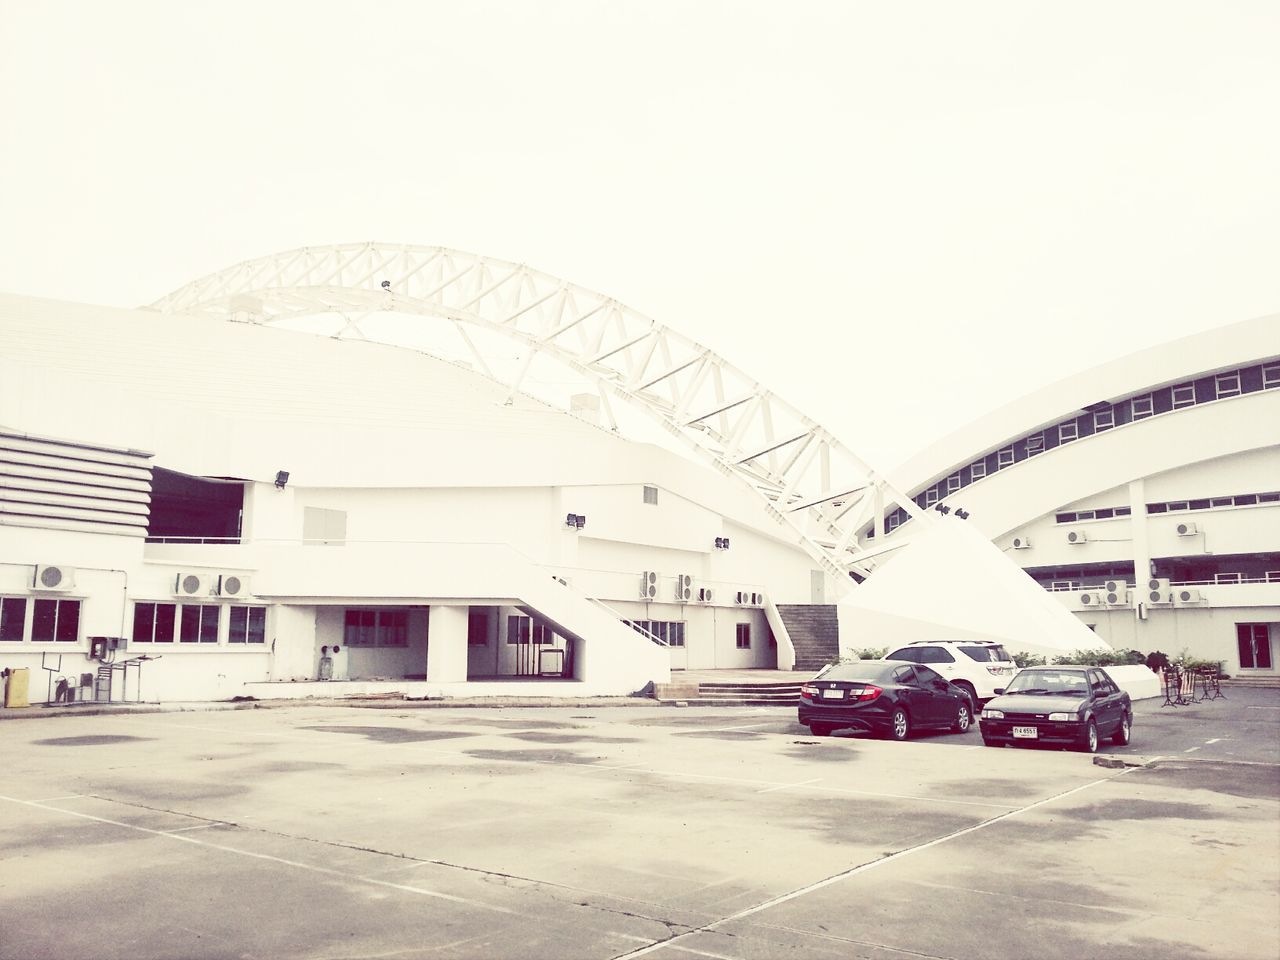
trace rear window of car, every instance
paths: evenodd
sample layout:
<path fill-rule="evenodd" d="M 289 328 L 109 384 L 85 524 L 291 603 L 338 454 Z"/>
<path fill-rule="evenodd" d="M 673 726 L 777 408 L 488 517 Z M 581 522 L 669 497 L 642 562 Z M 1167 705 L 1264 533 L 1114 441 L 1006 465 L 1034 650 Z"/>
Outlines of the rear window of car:
<path fill-rule="evenodd" d="M 911 648 L 903 648 L 886 655 L 885 660 L 908 661 L 919 661 L 919 650 Z"/>
<path fill-rule="evenodd" d="M 877 681 L 883 679 L 898 664 L 886 663 L 879 661 L 860 661 L 833 665 L 828 671 L 821 675 L 821 680 L 856 680 Z"/>
<path fill-rule="evenodd" d="M 975 645 L 971 646 L 962 646 L 958 648 L 971 659 L 980 662 L 1002 662 L 1011 660 L 1002 645 Z"/>

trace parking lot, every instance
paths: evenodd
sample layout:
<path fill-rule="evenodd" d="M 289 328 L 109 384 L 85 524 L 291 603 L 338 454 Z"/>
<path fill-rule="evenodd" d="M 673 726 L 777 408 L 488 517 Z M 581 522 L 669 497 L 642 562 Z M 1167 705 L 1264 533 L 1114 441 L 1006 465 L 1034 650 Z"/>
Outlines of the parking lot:
<path fill-rule="evenodd" d="M 1132 745 L 1089 755 L 1058 750 L 984 748 L 977 733 L 928 735 L 901 745 L 854 735 L 813 738 L 788 709 L 616 707 L 426 708 L 406 704 L 293 706 L 218 712 L 37 718 L 1 723 L 0 957 L 514 957 L 809 958 L 1280 956 L 1280 692 L 1235 689 L 1228 700 L 1180 708 L 1138 703 Z"/>

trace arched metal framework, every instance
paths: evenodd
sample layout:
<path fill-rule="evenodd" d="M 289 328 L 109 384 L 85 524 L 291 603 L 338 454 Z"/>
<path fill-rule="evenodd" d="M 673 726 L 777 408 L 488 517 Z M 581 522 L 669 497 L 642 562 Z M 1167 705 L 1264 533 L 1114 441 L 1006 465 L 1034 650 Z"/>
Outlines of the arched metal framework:
<path fill-rule="evenodd" d="M 349 318 L 339 337 L 361 336 L 360 321 L 377 310 L 452 320 L 484 373 L 494 375 L 466 332 L 467 324 L 499 333 L 529 347 L 521 370 L 506 382 L 517 392 L 535 354 L 549 355 L 597 384 L 605 417 L 617 428 L 609 403 L 611 394 L 643 409 L 719 471 L 742 482 L 761 497 L 770 516 L 795 533 L 798 543 L 826 570 L 847 584 L 851 572 L 863 578 L 875 568 L 877 557 L 907 544 L 905 537 L 885 545 L 881 518 L 896 505 L 918 519 L 928 515 L 819 425 L 707 347 L 611 299 L 522 265 L 438 247 L 365 243 L 300 249 L 242 263 L 178 289 L 152 305 L 155 310 L 263 324 L 334 312 Z M 879 535 L 874 542 L 858 536 L 870 528 Z"/>

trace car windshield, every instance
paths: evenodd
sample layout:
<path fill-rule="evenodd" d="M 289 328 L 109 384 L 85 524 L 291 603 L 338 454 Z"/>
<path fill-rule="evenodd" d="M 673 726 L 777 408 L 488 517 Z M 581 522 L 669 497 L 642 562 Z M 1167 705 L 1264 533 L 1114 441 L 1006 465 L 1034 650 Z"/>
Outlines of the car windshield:
<path fill-rule="evenodd" d="M 1011 659 L 1001 645 L 995 644 L 984 644 L 958 647 L 962 652 L 971 659 L 980 662 L 1006 662 Z"/>
<path fill-rule="evenodd" d="M 883 661 L 859 661 L 855 662 L 835 664 L 817 677 L 825 681 L 839 680 L 844 681 L 867 681 L 880 682 L 886 679 L 892 670 L 901 666 L 901 663 L 887 663 Z"/>
<path fill-rule="evenodd" d="M 1084 672 L 1069 671 L 1025 670 L 1016 676 L 1005 690 L 1007 694 L 1042 695 L 1055 695 L 1064 694 L 1085 696 L 1089 690 Z"/>

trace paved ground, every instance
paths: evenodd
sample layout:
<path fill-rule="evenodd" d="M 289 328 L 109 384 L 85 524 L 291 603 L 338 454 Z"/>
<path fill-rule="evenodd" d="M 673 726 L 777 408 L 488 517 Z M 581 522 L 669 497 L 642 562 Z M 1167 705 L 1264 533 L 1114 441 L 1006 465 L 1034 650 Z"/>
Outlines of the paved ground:
<path fill-rule="evenodd" d="M 1131 748 L 1105 750 L 1102 758 L 1148 765 L 1103 767 L 1084 755 L 1047 749 L 984 749 L 975 734 L 930 736 L 903 745 L 847 736 L 813 739 L 788 710 L 637 708 L 458 709 L 322 706 L 228 712 L 33 719 L 0 727 L 0 957 L 404 957 L 905 958 L 1276 957 L 1280 951 L 1280 693 L 1234 691 L 1231 700 L 1177 709 L 1140 704 Z"/>

